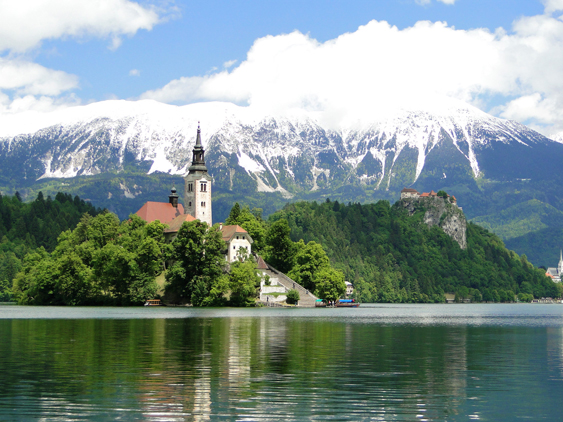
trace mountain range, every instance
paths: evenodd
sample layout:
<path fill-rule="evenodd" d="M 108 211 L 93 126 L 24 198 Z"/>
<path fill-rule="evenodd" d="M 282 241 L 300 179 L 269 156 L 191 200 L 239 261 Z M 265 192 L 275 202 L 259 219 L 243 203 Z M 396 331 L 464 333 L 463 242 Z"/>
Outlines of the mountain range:
<path fill-rule="evenodd" d="M 328 197 L 341 201 L 366 202 L 381 199 L 397 200 L 402 187 L 412 187 L 420 191 L 445 190 L 457 197 L 467 216 L 487 225 L 487 216 L 494 216 L 497 226 L 500 212 L 508 208 L 512 210 L 500 225 L 510 232 L 510 219 L 518 220 L 518 206 L 533 200 L 563 212 L 561 192 L 563 181 L 558 168 L 563 161 L 563 142 L 546 137 L 519 123 L 496 118 L 462 102 L 450 99 L 442 99 L 419 106 L 393 109 L 383 115 L 332 120 L 326 114 L 302 110 L 279 113 L 270 113 L 228 103 L 201 103 L 182 106 L 167 105 L 150 100 L 136 101 L 106 101 L 55 112 L 39 129 L 22 130 L 16 135 L 0 130 L 0 191 L 8 193 L 20 192 L 25 198 L 41 190 L 47 195 L 62 190 L 90 199 L 95 205 L 110 208 L 122 218 L 135 211 L 147 200 L 165 200 L 173 184 L 182 185 L 181 177 L 189 166 L 197 128 L 200 123 L 207 165 L 214 178 L 214 217 L 223 220 L 235 200 L 262 207 L 267 214 L 286 201 L 301 199 L 323 200 Z M 519 236 L 550 227 L 543 218 L 541 228 L 517 226 Z"/>

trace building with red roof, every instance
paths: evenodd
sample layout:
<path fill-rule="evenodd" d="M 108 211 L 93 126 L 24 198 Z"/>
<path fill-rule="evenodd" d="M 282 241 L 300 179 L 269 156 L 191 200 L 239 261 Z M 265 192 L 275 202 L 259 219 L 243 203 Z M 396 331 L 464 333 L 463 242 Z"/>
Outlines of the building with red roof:
<path fill-rule="evenodd" d="M 232 262 L 243 255 L 251 255 L 251 247 L 253 240 L 247 231 L 237 225 L 222 225 L 221 223 L 220 228 L 223 240 L 227 243 L 227 252 L 225 257 L 228 262 Z"/>

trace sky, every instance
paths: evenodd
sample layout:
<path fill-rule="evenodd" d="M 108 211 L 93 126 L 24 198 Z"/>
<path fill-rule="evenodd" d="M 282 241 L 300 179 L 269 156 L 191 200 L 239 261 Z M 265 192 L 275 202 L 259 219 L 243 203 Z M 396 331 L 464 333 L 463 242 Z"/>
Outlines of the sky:
<path fill-rule="evenodd" d="M 0 0 L 0 126 L 18 118 L 113 99 L 139 100 L 148 99 L 178 105 L 204 101 L 226 101 L 275 113 L 296 109 L 318 112 L 337 122 L 351 115 L 382 113 L 392 105 L 419 104 L 446 96 L 464 101 L 498 117 L 519 121 L 549 136 L 563 132 L 563 0 L 248 0 L 244 1 L 122 0 Z"/>

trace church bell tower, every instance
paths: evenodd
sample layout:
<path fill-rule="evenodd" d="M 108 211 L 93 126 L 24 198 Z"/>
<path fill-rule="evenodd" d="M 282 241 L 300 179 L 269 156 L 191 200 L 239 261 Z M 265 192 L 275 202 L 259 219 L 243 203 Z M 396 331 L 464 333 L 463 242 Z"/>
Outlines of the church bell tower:
<path fill-rule="evenodd" d="M 201 132 L 198 124 L 196 143 L 193 150 L 193 154 L 192 163 L 187 173 L 184 177 L 185 184 L 184 197 L 184 209 L 186 214 L 190 214 L 195 218 L 207 223 L 210 227 L 212 224 L 211 190 L 212 179 L 208 173 L 205 163 L 204 150 L 201 141 Z"/>

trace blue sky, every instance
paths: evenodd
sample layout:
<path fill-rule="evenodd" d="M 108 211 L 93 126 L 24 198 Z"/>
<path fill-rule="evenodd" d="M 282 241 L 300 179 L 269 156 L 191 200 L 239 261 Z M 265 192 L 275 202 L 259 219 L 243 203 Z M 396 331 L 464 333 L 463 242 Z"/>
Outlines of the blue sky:
<path fill-rule="evenodd" d="M 30 0 L 23 2 L 0 0 L 0 115 L 7 116 L 30 110 L 48 112 L 54 109 L 109 99 L 151 98 L 173 104 L 215 100 L 264 105 L 266 94 L 288 107 L 322 107 L 341 101 L 343 87 L 350 84 L 356 93 L 366 86 L 365 99 L 358 95 L 349 100 L 358 103 L 372 99 L 399 96 L 407 101 L 411 92 L 426 84 L 420 95 L 435 93 L 455 97 L 501 117 L 517 120 L 550 134 L 563 130 L 563 95 L 558 79 L 563 80 L 563 23 L 563 0 L 467 0 L 227 1 L 208 0 L 204 2 L 161 0 L 146 1 L 118 0 Z M 267 64 L 270 50 L 294 67 L 303 66 L 304 80 L 315 81 L 320 73 L 326 76 L 326 85 L 319 83 L 315 90 L 300 85 L 299 71 L 293 77 L 277 75 Z M 356 72 L 359 67 L 371 68 L 374 72 Z M 305 94 L 287 95 L 292 88 Z M 405 56 L 415 57 L 420 52 L 418 60 L 405 60 Z M 282 91 L 277 91 L 268 84 L 278 85 Z M 292 74 L 291 67 L 280 72 Z"/>

